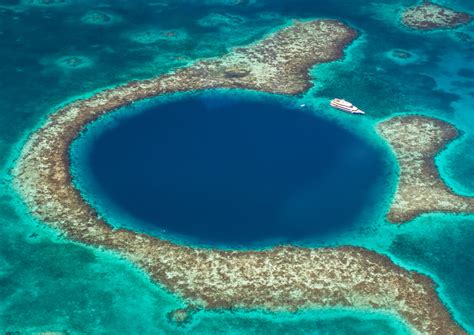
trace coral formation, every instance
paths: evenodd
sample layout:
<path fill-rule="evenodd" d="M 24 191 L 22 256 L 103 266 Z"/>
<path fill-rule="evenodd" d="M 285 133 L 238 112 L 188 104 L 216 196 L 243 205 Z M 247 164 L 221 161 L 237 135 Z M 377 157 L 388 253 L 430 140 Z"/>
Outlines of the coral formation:
<path fill-rule="evenodd" d="M 400 65 L 407 65 L 419 62 L 423 59 L 419 55 L 411 51 L 400 49 L 394 49 L 385 53 L 386 57 L 392 61 Z"/>
<path fill-rule="evenodd" d="M 182 327 L 191 322 L 193 317 L 198 311 L 199 309 L 195 306 L 191 305 L 184 308 L 177 309 L 170 312 L 167 315 L 169 321 L 174 323 L 178 326 Z"/>
<path fill-rule="evenodd" d="M 472 20 L 472 16 L 466 13 L 458 12 L 446 7 L 435 4 L 429 1 L 422 1 L 424 2 L 420 5 L 406 9 L 402 14 L 402 22 L 407 26 L 414 29 L 425 30 L 448 28 L 456 27 L 467 23 Z"/>
<path fill-rule="evenodd" d="M 377 126 L 380 134 L 385 137 L 395 151 L 400 167 L 400 179 L 396 195 L 387 218 L 392 222 L 406 222 L 423 213 L 436 212 L 446 212 L 459 213 L 474 212 L 474 198 L 458 195 L 453 192 L 441 179 L 435 163 L 434 158 L 444 146 L 458 136 L 457 130 L 449 124 L 440 120 L 418 116 L 397 117 L 381 123 Z"/>
<path fill-rule="evenodd" d="M 88 12 L 81 18 L 82 22 L 87 24 L 98 25 L 104 25 L 112 23 L 114 21 L 114 17 L 111 15 L 102 11 L 96 10 L 92 10 Z"/>
<path fill-rule="evenodd" d="M 150 44 L 162 41 L 182 41 L 188 38 L 188 34 L 182 30 L 169 30 L 147 29 L 149 30 L 136 31 L 128 33 L 128 38 L 133 41 L 138 43 L 145 44 Z"/>
<path fill-rule="evenodd" d="M 24 0 L 24 4 L 26 5 L 39 6 L 61 6 L 69 4 L 70 0 Z"/>
<path fill-rule="evenodd" d="M 198 23 L 200 26 L 207 27 L 232 26 L 232 27 L 237 26 L 244 23 L 245 19 L 239 16 L 227 14 L 216 13 L 212 13 L 198 20 Z"/>
<path fill-rule="evenodd" d="M 84 68 L 92 65 L 92 61 L 88 58 L 84 56 L 64 56 L 56 60 L 56 65 L 62 68 L 67 69 L 75 69 Z"/>

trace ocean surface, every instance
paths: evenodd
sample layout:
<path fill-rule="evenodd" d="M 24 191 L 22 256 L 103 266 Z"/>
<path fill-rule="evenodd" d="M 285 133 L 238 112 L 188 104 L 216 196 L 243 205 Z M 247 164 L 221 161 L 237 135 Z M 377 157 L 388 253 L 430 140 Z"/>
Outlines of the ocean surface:
<path fill-rule="evenodd" d="M 318 164 L 318 155 L 328 154 L 328 144 L 338 145 L 337 152 L 344 152 L 354 143 L 364 149 L 369 161 L 383 161 L 380 167 L 356 165 L 371 191 L 359 212 L 323 214 L 341 223 L 340 229 L 325 231 L 318 225 L 306 234 L 290 236 L 294 232 L 282 227 L 277 236 L 272 236 L 272 222 L 265 219 L 261 226 L 248 228 L 237 242 L 226 236 L 225 228 L 213 222 L 213 231 L 189 231 L 183 216 L 176 224 L 176 208 L 184 203 L 173 202 L 156 227 L 143 207 L 141 213 L 131 215 L 129 201 L 121 202 L 110 194 L 119 175 L 108 176 L 109 184 L 94 171 L 76 170 L 75 175 L 97 178 L 89 186 L 78 181 L 87 197 L 100 210 L 102 201 L 117 204 L 106 208 L 113 223 L 127 225 L 187 244 L 203 244 L 229 248 L 257 245 L 264 247 L 290 240 L 299 245 L 314 246 L 360 245 L 387 255 L 402 266 L 432 276 L 439 285 L 438 292 L 455 317 L 470 333 L 474 333 L 474 294 L 470 284 L 474 275 L 474 215 L 429 214 L 401 226 L 390 225 L 384 219 L 397 183 L 397 165 L 387 145 L 374 131 L 374 124 L 394 115 L 419 114 L 436 117 L 453 123 L 463 134 L 436 158 L 437 164 L 446 183 L 461 194 L 474 195 L 474 24 L 454 30 L 421 33 L 401 28 L 398 18 L 398 11 L 416 1 L 314 0 L 255 0 L 91 1 L 67 0 L 61 4 L 41 5 L 39 0 L 0 0 L 0 333 L 16 331 L 26 335 L 44 331 L 65 331 L 74 334 L 221 334 L 224 328 L 227 334 L 407 334 L 407 327 L 393 316 L 363 311 L 303 311 L 296 313 L 267 313 L 262 311 L 198 312 L 188 326 L 178 327 L 167 320 L 167 313 L 186 304 L 148 279 L 143 273 L 115 254 L 70 242 L 32 218 L 11 186 L 10 171 L 27 136 L 44 122 L 46 116 L 65 103 L 99 90 L 132 80 L 160 75 L 197 59 L 222 55 L 233 47 L 256 41 L 296 18 L 335 18 L 358 29 L 360 36 L 347 50 L 343 60 L 315 67 L 311 72 L 315 86 L 302 96 L 284 99 L 250 92 L 208 92 L 202 96 L 188 95 L 138 104 L 135 109 L 119 111 L 114 123 L 106 118 L 89 127 L 71 154 L 90 159 L 88 166 L 117 163 L 121 156 L 109 152 L 110 162 L 94 160 L 94 154 L 107 149 L 121 150 L 109 142 L 115 139 L 122 143 L 149 119 L 142 137 L 132 153 L 138 161 L 146 156 L 147 139 L 154 140 L 160 155 L 172 155 L 158 138 L 165 128 L 186 114 L 185 128 L 168 139 L 175 145 L 204 127 L 209 127 L 202 144 L 222 145 L 227 166 L 241 176 L 238 166 L 232 165 L 238 157 L 249 159 L 249 150 L 227 150 L 235 136 L 242 136 L 242 129 L 232 120 L 246 123 L 263 156 L 253 157 L 268 162 L 283 153 L 309 165 L 288 167 L 288 175 L 278 166 L 272 178 L 287 176 L 286 184 L 278 183 L 274 197 L 296 195 L 289 211 L 304 222 L 315 213 L 308 203 L 307 193 L 293 192 L 295 168 L 316 168 L 299 176 L 305 182 L 323 175 L 323 164 Z M 327 102 L 334 97 L 346 98 L 366 111 L 366 117 L 356 118 L 330 109 Z M 289 122 L 292 141 L 288 150 L 276 153 L 267 152 L 270 137 L 282 144 L 290 144 L 273 133 Z M 442 4 L 474 14 L 474 3 L 470 0 L 437 0 Z M 184 183 L 172 165 L 190 159 L 189 155 L 166 161 L 167 176 Z M 134 160 L 129 160 L 120 170 L 136 179 Z M 306 129 L 318 129 L 317 134 L 298 132 L 294 129 L 302 120 Z M 246 182 L 263 190 L 270 179 Z M 198 151 L 214 162 L 225 164 L 219 158 L 205 151 Z M 224 115 L 215 107 L 226 103 L 231 104 Z M 311 144 L 327 133 L 325 146 Z M 207 213 L 214 218 L 225 217 L 229 212 Z M 400 49 L 411 56 L 404 59 L 395 57 Z M 117 223 L 119 211 L 125 211 L 127 219 Z M 172 40 L 162 38 L 169 30 L 174 32 Z M 348 196 L 357 191 L 357 184 L 347 190 Z M 183 173 L 199 173 L 187 165 Z M 264 172 L 250 171 L 255 179 Z M 212 140 L 224 135 L 224 143 Z M 77 159 L 77 165 L 86 164 L 87 160 Z M 87 194 L 89 187 L 102 188 Z M 158 156 L 150 168 L 159 166 Z M 197 104 L 203 113 L 193 113 Z M 303 103 L 307 106 L 303 112 L 298 106 Z M 258 219 L 249 214 L 249 222 Z M 335 164 L 339 156 L 329 159 Z M 236 112 L 246 106 L 242 115 Z M 261 217 L 269 218 L 270 210 Z"/>
<path fill-rule="evenodd" d="M 75 182 L 89 201 L 95 203 L 100 212 L 119 226 L 127 225 L 125 218 L 130 218 L 129 227 L 158 234 L 169 239 L 173 235 L 202 244 L 243 247 L 293 243 L 334 234 L 354 224 L 364 209 L 377 204 L 384 178 L 390 175 L 382 150 L 376 150 L 368 141 L 345 129 L 302 108 L 289 107 L 270 96 L 259 100 L 231 91 L 196 94 L 171 102 L 135 109 L 132 116 L 126 117 L 128 111 L 123 111 L 120 118 L 115 115 L 103 118 L 88 129 L 73 147 L 72 166 L 75 176 Z"/>

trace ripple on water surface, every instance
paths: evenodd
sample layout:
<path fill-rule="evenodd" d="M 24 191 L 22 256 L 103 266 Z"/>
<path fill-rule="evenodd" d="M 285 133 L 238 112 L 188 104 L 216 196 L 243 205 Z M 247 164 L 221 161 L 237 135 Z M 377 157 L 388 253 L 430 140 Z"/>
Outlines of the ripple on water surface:
<path fill-rule="evenodd" d="M 247 246 L 279 242 L 297 242 L 340 232 L 353 225 L 363 210 L 377 201 L 375 190 L 387 173 L 387 167 L 382 153 L 360 137 L 323 118 L 317 117 L 311 112 L 291 107 L 274 99 L 260 99 L 220 92 L 185 96 L 181 99 L 145 107 L 138 113 L 129 113 L 110 122 L 110 116 L 95 123 L 74 143 L 72 159 L 75 182 L 89 201 L 114 224 L 185 239 L 208 245 Z"/>

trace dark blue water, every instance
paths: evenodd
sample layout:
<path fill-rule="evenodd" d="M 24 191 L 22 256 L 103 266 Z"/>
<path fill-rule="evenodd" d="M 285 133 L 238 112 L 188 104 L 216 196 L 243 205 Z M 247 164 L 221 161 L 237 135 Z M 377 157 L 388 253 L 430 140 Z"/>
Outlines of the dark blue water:
<path fill-rule="evenodd" d="M 360 138 L 330 122 L 298 109 L 287 107 L 279 102 L 236 98 L 228 93 L 195 96 L 149 108 L 134 116 L 119 121 L 117 126 L 99 130 L 78 161 L 79 180 L 86 178 L 84 191 L 89 199 L 107 198 L 117 207 L 142 223 L 140 228 L 146 231 L 159 229 L 210 244 L 247 245 L 268 240 L 298 241 L 315 236 L 337 232 L 354 223 L 361 210 L 374 201 L 371 188 L 378 183 L 385 170 L 382 154 Z"/>

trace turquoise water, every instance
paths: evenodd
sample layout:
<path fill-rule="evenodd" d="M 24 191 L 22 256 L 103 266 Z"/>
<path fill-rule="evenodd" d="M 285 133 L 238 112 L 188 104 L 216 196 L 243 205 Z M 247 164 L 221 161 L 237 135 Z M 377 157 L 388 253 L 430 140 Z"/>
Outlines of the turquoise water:
<path fill-rule="evenodd" d="M 177 328 L 166 320 L 167 312 L 183 306 L 183 302 L 152 283 L 140 272 L 115 255 L 68 242 L 29 217 L 10 185 L 9 171 L 25 136 L 41 122 L 57 105 L 89 92 L 137 78 L 159 75 L 198 58 L 222 55 L 228 48 L 257 40 L 291 18 L 332 17 L 341 19 L 359 29 L 361 36 L 350 48 L 346 59 L 314 68 L 315 87 L 293 103 L 307 103 L 308 110 L 354 132 L 386 150 L 385 146 L 371 129 L 376 122 L 391 115 L 417 113 L 434 116 L 450 121 L 463 132 L 463 136 L 447 149 L 437 160 L 445 180 L 455 189 L 467 194 L 474 194 L 474 112 L 474 80 L 467 69 L 471 69 L 474 58 L 473 43 L 460 40 L 456 32 L 461 32 L 474 39 L 474 28 L 472 24 L 458 30 L 423 34 L 402 29 L 397 22 L 396 13 L 404 5 L 411 5 L 415 1 L 244 1 L 239 4 L 229 0 L 148 2 L 144 1 L 71 1 L 62 6 L 36 6 L 18 1 L 0 1 L 0 88 L 0 167 L 0 332 L 17 331 L 28 334 L 49 330 L 68 330 L 71 334 L 148 333 L 180 334 L 192 331 L 203 334 L 222 333 L 222 328 L 234 333 L 305 334 L 387 334 L 404 333 L 403 327 L 389 316 L 344 311 L 334 314 L 310 312 L 287 315 L 252 312 L 219 313 L 199 312 L 192 323 L 185 328 Z M 358 220 L 358 226 L 337 239 L 304 241 L 309 245 L 333 245 L 350 243 L 369 247 L 391 256 L 397 263 L 433 276 L 440 286 L 440 293 L 455 315 L 470 331 L 474 332 L 474 295 L 468 286 L 474 275 L 474 220 L 473 216 L 429 215 L 400 227 L 391 226 L 382 219 L 392 194 L 381 194 L 381 204 Z M 356 120 L 347 115 L 334 113 L 327 106 L 328 99 L 335 96 L 346 97 L 368 112 L 368 117 Z M 437 2 L 474 13 L 474 4 L 468 0 L 446 0 Z M 91 23 L 84 18 L 91 11 L 99 11 L 111 17 L 105 24 Z M 407 50 L 414 55 L 411 62 L 396 61 L 389 54 L 395 49 Z M 176 29 L 176 38 L 164 41 L 161 33 Z M 387 178 L 387 186 L 393 190 L 395 178 Z"/>

